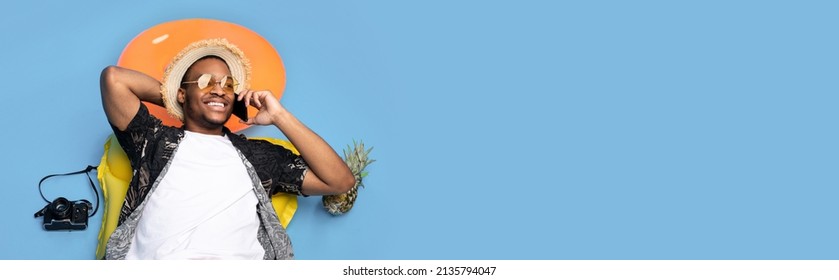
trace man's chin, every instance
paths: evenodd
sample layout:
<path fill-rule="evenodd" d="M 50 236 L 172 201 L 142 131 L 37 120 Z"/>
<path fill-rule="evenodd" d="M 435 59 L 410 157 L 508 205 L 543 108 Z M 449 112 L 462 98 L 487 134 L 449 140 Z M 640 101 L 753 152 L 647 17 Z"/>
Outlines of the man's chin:
<path fill-rule="evenodd" d="M 203 112 L 203 114 L 197 115 L 191 114 L 185 110 L 184 114 L 186 118 L 189 115 L 193 115 L 192 119 L 196 121 L 194 123 L 209 129 L 216 129 L 221 127 L 225 125 L 232 115 L 232 111 L 230 112 Z"/>
<path fill-rule="evenodd" d="M 205 123 L 211 126 L 219 127 L 224 126 L 229 118 L 229 117 L 224 119 L 216 118 L 211 118 L 205 119 Z"/>
<path fill-rule="evenodd" d="M 203 117 L 205 121 L 205 122 L 213 124 L 223 125 L 229 120 L 232 115 L 232 112 L 208 112 L 210 113 L 205 113 Z"/>
<path fill-rule="evenodd" d="M 202 126 L 208 129 L 217 129 L 223 127 L 226 123 L 229 118 L 224 118 L 221 116 L 205 116 L 205 117 L 198 119 L 198 123 Z"/>

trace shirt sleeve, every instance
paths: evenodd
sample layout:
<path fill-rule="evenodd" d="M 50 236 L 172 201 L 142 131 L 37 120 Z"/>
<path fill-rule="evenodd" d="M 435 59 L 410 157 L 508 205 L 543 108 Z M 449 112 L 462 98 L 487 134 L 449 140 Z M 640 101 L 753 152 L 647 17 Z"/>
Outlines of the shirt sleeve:
<path fill-rule="evenodd" d="M 111 123 L 111 127 L 120 145 L 125 152 L 129 159 L 133 168 L 135 168 L 140 159 L 147 144 L 154 134 L 162 125 L 161 121 L 150 114 L 145 104 L 140 101 L 140 108 L 134 117 L 130 122 L 124 131 L 121 131 Z"/>
<path fill-rule="evenodd" d="M 273 195 L 281 192 L 304 196 L 302 192 L 302 182 L 308 170 L 308 165 L 300 156 L 281 146 L 262 140 L 249 140 L 255 142 L 256 146 L 255 152 L 252 159 L 253 163 L 258 166 L 257 173 L 269 194 Z"/>

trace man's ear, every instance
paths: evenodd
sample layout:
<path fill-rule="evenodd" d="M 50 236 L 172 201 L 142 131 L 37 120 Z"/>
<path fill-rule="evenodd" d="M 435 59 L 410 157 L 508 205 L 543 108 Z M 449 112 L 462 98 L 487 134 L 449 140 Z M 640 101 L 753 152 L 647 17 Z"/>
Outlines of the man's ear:
<path fill-rule="evenodd" d="M 185 101 L 185 91 L 183 88 L 179 88 L 177 93 L 177 97 L 178 103 L 179 103 L 183 104 Z"/>

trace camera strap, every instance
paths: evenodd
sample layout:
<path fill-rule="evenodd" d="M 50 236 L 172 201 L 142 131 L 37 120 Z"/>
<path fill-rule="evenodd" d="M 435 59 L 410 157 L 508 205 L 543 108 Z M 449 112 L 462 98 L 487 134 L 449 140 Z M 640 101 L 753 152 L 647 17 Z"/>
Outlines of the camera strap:
<path fill-rule="evenodd" d="M 47 203 L 51 203 L 43 194 L 41 185 L 46 179 L 57 176 L 63 176 L 80 174 L 85 173 L 89 180 L 90 185 L 93 190 L 95 194 L 96 200 L 96 205 L 92 214 L 88 215 L 91 217 L 95 215 L 98 209 L 99 203 L 99 196 L 98 191 L 95 186 L 89 172 L 96 169 L 99 166 L 92 166 L 88 165 L 84 170 L 73 172 L 61 174 L 54 174 L 43 177 L 39 182 L 38 186 L 40 194 L 43 200 Z M 43 216 L 43 209 L 34 215 L 38 217 L 39 212 Z"/>

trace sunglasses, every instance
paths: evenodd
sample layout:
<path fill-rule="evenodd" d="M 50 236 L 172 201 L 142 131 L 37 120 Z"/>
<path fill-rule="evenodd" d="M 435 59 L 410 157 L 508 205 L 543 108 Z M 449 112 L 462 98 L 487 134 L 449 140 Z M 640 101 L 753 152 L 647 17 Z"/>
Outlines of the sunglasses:
<path fill-rule="evenodd" d="M 201 90 L 207 91 L 217 84 L 222 89 L 224 93 L 229 94 L 235 94 L 235 89 L 238 84 L 234 78 L 229 76 L 224 76 L 219 80 L 213 79 L 213 74 L 205 73 L 200 76 L 197 80 L 193 81 L 186 81 L 181 84 L 197 84 L 198 88 Z"/>

